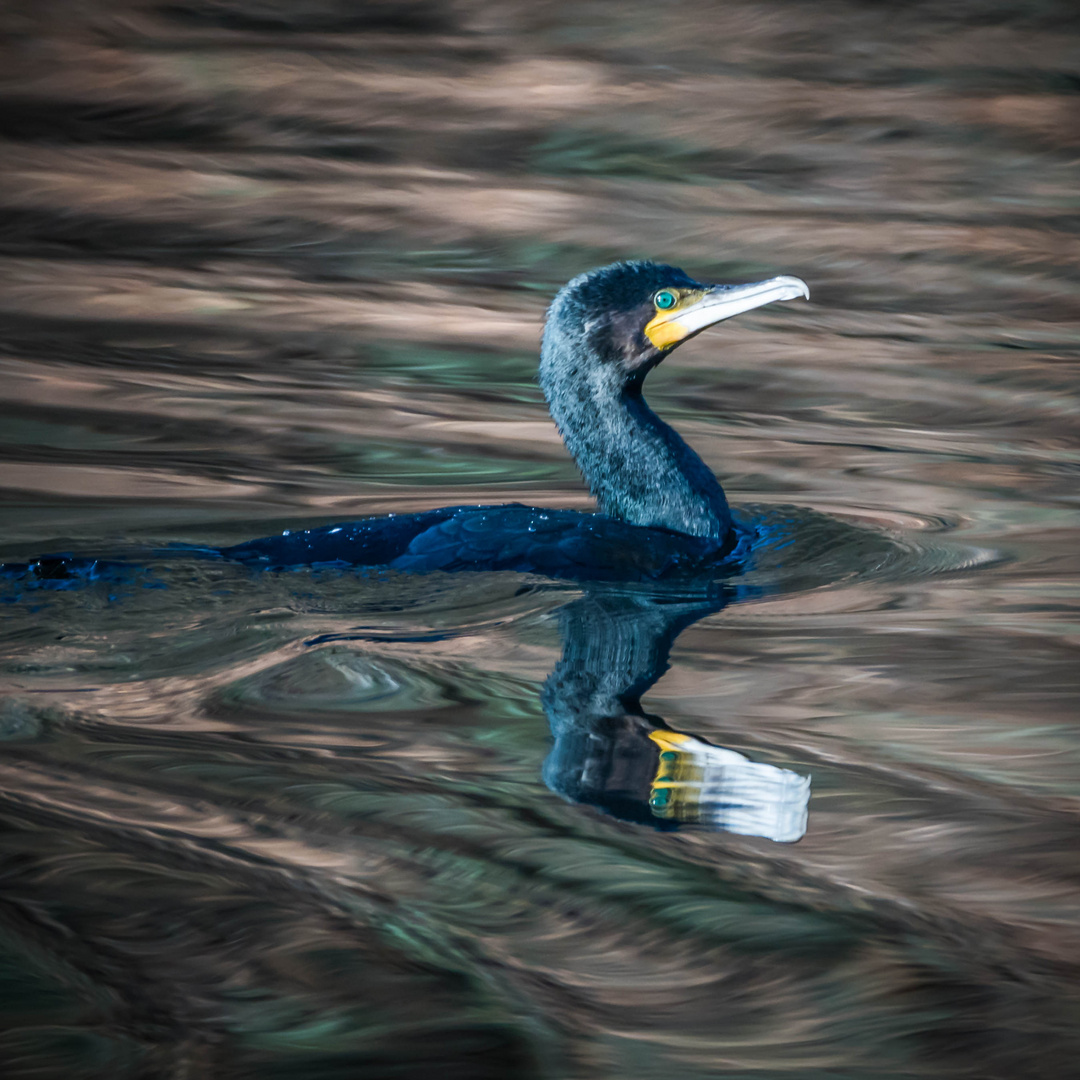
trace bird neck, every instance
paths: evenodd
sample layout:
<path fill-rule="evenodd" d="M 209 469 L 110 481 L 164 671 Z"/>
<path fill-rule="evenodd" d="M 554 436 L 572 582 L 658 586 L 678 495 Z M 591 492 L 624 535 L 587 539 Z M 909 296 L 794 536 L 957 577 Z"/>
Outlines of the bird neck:
<path fill-rule="evenodd" d="M 681 533 L 724 542 L 732 530 L 731 516 L 722 487 L 702 460 L 671 427 L 657 417 L 642 398 L 639 386 L 627 386 L 622 372 L 613 364 L 589 365 L 565 364 L 549 354 L 542 357 L 540 379 L 554 421 L 604 515 L 636 525 L 664 528 Z"/>

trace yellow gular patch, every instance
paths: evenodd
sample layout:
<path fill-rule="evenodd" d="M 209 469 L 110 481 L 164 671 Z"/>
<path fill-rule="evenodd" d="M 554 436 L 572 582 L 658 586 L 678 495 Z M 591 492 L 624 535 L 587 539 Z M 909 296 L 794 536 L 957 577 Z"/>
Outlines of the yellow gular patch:
<path fill-rule="evenodd" d="M 671 308 L 657 311 L 656 315 L 645 325 L 644 332 L 654 347 L 663 350 L 672 348 L 685 338 L 690 331 L 680 323 L 680 312 L 698 301 L 704 294 L 704 290 L 687 290 L 683 291 L 669 290 L 676 293 L 679 298 L 675 306 Z"/>

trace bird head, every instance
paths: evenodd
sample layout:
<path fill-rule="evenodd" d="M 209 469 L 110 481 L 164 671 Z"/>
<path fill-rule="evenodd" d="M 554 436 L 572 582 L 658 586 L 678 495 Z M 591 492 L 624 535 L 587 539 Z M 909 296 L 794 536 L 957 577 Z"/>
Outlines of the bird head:
<path fill-rule="evenodd" d="M 749 284 L 713 285 L 696 282 L 679 268 L 644 261 L 618 263 L 588 272 L 571 280 L 556 296 L 549 310 L 544 335 L 544 352 L 574 358 L 576 362 L 600 364 L 627 383 L 639 382 L 650 369 L 682 343 L 716 323 L 765 304 L 809 296 L 808 286 L 798 277 L 783 276 Z"/>

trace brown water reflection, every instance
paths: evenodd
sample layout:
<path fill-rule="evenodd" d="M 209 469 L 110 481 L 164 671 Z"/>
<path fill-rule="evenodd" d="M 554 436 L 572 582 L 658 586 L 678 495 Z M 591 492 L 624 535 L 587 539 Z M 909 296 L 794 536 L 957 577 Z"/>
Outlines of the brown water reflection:
<path fill-rule="evenodd" d="M 1065 1078 L 1075 1076 L 1079 1012 L 1076 464 L 1078 27 L 1071 2 L 604 4 L 182 0 L 35 5 L 16 0 L 0 13 L 7 40 L 0 59 L 0 558 L 166 542 L 230 543 L 289 525 L 473 501 L 589 505 L 533 384 L 541 315 L 555 288 L 575 272 L 620 257 L 656 256 L 716 281 L 795 273 L 811 283 L 813 304 L 758 310 L 684 347 L 651 381 L 650 400 L 722 475 L 734 503 L 793 504 L 892 531 L 916 555 L 873 571 L 843 552 L 786 568 L 781 592 L 727 605 L 684 629 L 643 711 L 701 740 L 813 780 L 806 835 L 795 845 L 692 828 L 660 832 L 560 798 L 541 781 L 552 744 L 539 690 L 558 663 L 577 591 L 507 575 L 373 580 L 249 575 L 178 555 L 155 579 L 26 597 L 3 607 L 0 796 L 0 1060 L 14 1077 L 652 1076 Z"/>

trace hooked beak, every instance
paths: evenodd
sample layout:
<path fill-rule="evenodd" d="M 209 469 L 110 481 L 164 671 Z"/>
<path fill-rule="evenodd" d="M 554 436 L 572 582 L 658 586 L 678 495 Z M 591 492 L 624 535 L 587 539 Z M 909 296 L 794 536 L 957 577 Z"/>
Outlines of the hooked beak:
<path fill-rule="evenodd" d="M 805 282 L 795 276 L 781 276 L 756 283 L 730 286 L 718 285 L 686 297 L 683 302 L 670 310 L 661 311 L 645 326 L 645 333 L 654 346 L 662 350 L 670 349 L 712 325 L 742 313 L 774 302 L 791 300 L 800 297 L 809 299 L 809 289 Z"/>

